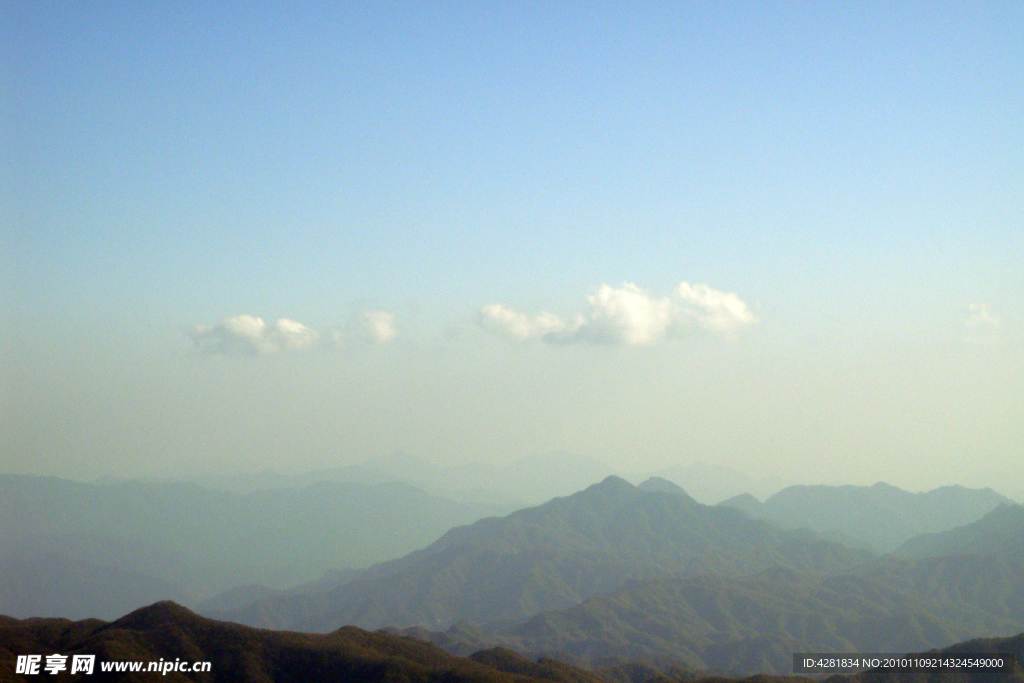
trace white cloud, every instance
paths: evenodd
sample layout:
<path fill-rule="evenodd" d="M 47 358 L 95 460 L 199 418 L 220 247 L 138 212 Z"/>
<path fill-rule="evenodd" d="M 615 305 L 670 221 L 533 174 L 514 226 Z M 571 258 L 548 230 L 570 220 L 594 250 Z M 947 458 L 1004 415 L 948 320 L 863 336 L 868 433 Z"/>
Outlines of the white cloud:
<path fill-rule="evenodd" d="M 716 290 L 704 284 L 690 285 L 684 281 L 675 288 L 674 295 L 685 315 L 696 321 L 700 328 L 727 336 L 732 336 L 743 328 L 757 323 L 758 321 L 745 302 L 740 299 L 736 293 Z"/>
<path fill-rule="evenodd" d="M 570 336 L 574 330 L 554 314 L 543 312 L 536 316 L 530 316 L 512 310 L 500 304 L 490 304 L 483 307 L 480 313 L 480 321 L 483 326 L 496 331 L 505 333 L 522 341 L 540 339 L 555 341 Z"/>
<path fill-rule="evenodd" d="M 226 318 L 219 323 L 207 326 L 196 326 L 187 332 L 197 350 L 216 355 L 265 355 L 283 352 L 299 352 L 342 346 L 353 334 L 330 329 L 319 331 L 292 319 L 280 318 L 270 324 L 258 317 L 250 315 L 239 315 Z M 358 317 L 364 334 L 378 343 L 385 343 L 395 338 L 397 331 L 394 314 L 379 310 L 366 312 Z"/>
<path fill-rule="evenodd" d="M 1002 321 L 998 315 L 993 314 L 987 304 L 976 304 L 972 303 L 969 307 L 969 312 L 965 324 L 968 328 L 968 333 L 965 339 L 968 343 L 989 344 L 996 344 L 1002 341 L 1001 331 Z"/>
<path fill-rule="evenodd" d="M 626 283 L 620 289 L 603 284 L 596 293 L 587 297 L 590 308 L 590 312 L 578 333 L 581 337 L 595 341 L 645 346 L 661 342 L 676 332 L 680 318 L 670 297 L 654 299 L 633 283 Z"/>
<path fill-rule="evenodd" d="M 196 348 L 209 353 L 225 355 L 250 355 L 269 354 L 285 351 L 303 351 L 322 346 L 323 342 L 319 332 L 299 322 L 282 317 L 269 326 L 262 318 L 249 315 L 240 315 L 227 318 L 213 326 L 196 326 L 189 334 Z"/>
<path fill-rule="evenodd" d="M 603 285 L 593 294 L 587 297 L 590 311 L 567 322 L 547 311 L 533 317 L 499 304 L 487 304 L 480 312 L 480 323 L 485 327 L 523 341 L 567 342 L 584 341 L 641 346 L 653 345 L 681 336 L 694 326 L 730 339 L 742 329 L 756 323 L 757 319 L 746 304 L 734 293 L 720 291 L 703 284 L 691 285 L 683 281 L 669 296 L 654 299 L 634 283 L 625 283 L 619 288 Z"/>
<path fill-rule="evenodd" d="M 363 313 L 362 318 L 365 332 L 374 340 L 380 343 L 385 343 L 395 338 L 397 334 L 394 315 L 385 311 L 378 310 Z"/>

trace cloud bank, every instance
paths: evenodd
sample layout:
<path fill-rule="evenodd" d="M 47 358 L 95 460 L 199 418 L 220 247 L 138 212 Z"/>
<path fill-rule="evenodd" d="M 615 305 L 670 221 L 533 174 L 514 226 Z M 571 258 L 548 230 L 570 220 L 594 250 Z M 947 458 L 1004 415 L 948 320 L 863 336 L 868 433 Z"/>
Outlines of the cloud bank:
<path fill-rule="evenodd" d="M 332 330 L 322 332 L 294 320 L 282 317 L 270 324 L 258 317 L 250 315 L 239 315 L 226 318 L 219 323 L 207 326 L 196 326 L 188 332 L 195 348 L 203 352 L 215 355 L 266 355 L 284 352 L 302 352 L 340 346 L 344 340 L 342 333 Z M 362 314 L 363 330 L 369 338 L 379 343 L 389 342 L 397 335 L 394 316 L 384 311 L 374 311 Z"/>
<path fill-rule="evenodd" d="M 321 344 L 321 335 L 315 330 L 299 322 L 282 317 L 269 325 L 261 318 L 249 315 L 241 315 L 227 318 L 213 326 L 197 326 L 191 331 L 190 336 L 196 348 L 211 354 L 226 355 L 261 355 L 277 353 L 283 351 L 302 351 L 314 348 Z"/>
<path fill-rule="evenodd" d="M 633 283 L 624 283 L 619 289 L 605 284 L 586 299 L 590 310 L 567 321 L 547 311 L 533 317 L 500 304 L 488 304 L 481 309 L 478 320 L 482 326 L 495 332 L 523 341 L 539 341 L 552 343 L 592 342 L 636 346 L 650 346 L 680 337 L 695 328 L 729 339 L 733 338 L 743 329 L 757 323 L 757 319 L 746 304 L 735 293 L 716 290 L 706 285 L 682 282 L 665 298 L 653 298 Z"/>

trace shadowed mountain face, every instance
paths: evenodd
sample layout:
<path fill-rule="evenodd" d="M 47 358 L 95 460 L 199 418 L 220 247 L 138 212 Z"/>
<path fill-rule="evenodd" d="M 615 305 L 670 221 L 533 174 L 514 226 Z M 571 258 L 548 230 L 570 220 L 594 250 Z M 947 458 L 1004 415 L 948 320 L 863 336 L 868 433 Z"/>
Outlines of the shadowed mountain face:
<path fill-rule="evenodd" d="M 193 484 L 139 483 L 96 485 L 42 477 L 0 476 L 0 557 L 4 570 L 0 578 L 0 610 L 18 616 L 113 617 L 137 606 L 168 598 L 192 602 L 241 584 L 258 583 L 283 586 L 313 579 L 334 568 L 368 565 L 402 555 L 431 542 L 453 526 L 508 511 L 509 507 L 451 502 L 402 484 L 375 485 L 322 483 L 304 489 L 259 491 L 243 495 L 205 489 Z"/>
<path fill-rule="evenodd" d="M 360 683 L 391 681 L 465 683 L 527 683 L 544 680 L 565 683 L 597 683 L 602 680 L 590 673 L 556 662 L 531 662 L 511 653 L 481 653 L 477 661 L 455 657 L 428 643 L 381 633 L 369 633 L 350 626 L 328 635 L 267 632 L 203 618 L 169 601 L 141 609 L 111 623 L 94 620 L 74 622 L 60 619 L 9 620 L 0 616 L 0 681 L 36 681 L 41 675 L 21 676 L 14 672 L 18 654 L 96 654 L 95 673 L 86 680 L 130 682 L 141 681 L 228 681 L 241 683 L 334 681 Z M 211 662 L 211 673 L 102 673 L 102 662 L 121 661 L 159 662 L 166 661 Z M 46 680 L 70 680 L 65 676 L 42 675 Z"/>
<path fill-rule="evenodd" d="M 1010 500 L 989 489 L 969 489 L 958 486 L 943 487 L 924 493 L 911 493 L 883 483 L 870 486 L 791 486 L 770 497 L 762 504 L 749 495 L 742 495 L 723 501 L 720 505 L 738 508 L 756 517 L 789 527 L 810 529 L 837 539 L 852 539 L 882 553 L 893 551 L 910 538 L 919 534 L 944 531 L 974 522 L 1002 504 L 1013 504 Z"/>
<path fill-rule="evenodd" d="M 940 533 L 925 534 L 910 540 L 898 550 L 898 555 L 912 557 L 927 557 L 947 555 L 980 554 L 1024 558 L 1024 505 L 1007 504 L 999 507 L 972 524 Z"/>
<path fill-rule="evenodd" d="M 1024 629 L 1024 562 L 988 556 L 967 556 L 904 562 L 888 559 L 858 568 L 857 574 L 817 577 L 775 568 L 746 579 L 705 576 L 631 584 L 564 610 L 546 612 L 519 623 L 481 627 L 457 624 L 444 633 L 412 628 L 403 632 L 435 643 L 458 655 L 486 647 L 503 646 L 534 656 L 551 653 L 595 666 L 610 659 L 683 662 L 690 668 L 724 671 L 737 674 L 790 672 L 793 651 L 844 652 L 910 652 L 940 647 L 981 634 L 1011 633 Z"/>
<path fill-rule="evenodd" d="M 942 647 L 967 638 L 1017 632 L 1024 629 L 1024 515 L 1020 506 L 1003 506 L 971 525 L 942 534 L 924 535 L 908 542 L 901 553 L 866 562 L 841 575 L 813 576 L 776 568 L 748 577 L 702 576 L 631 584 L 565 609 L 549 611 L 519 622 L 472 627 L 461 623 L 442 633 L 410 628 L 407 633 L 436 643 L 457 654 L 497 645 L 528 653 L 561 653 L 592 664 L 607 658 L 684 661 L 690 667 L 743 673 L 788 671 L 792 651 L 847 652 L 906 652 Z"/>
<path fill-rule="evenodd" d="M 281 596 L 256 602 L 243 610 L 217 615 L 258 626 L 325 632 L 347 623 L 365 627 L 406 626 L 446 627 L 459 619 L 476 623 L 520 619 L 548 610 L 568 607 L 593 596 L 612 591 L 630 579 L 649 580 L 706 573 L 740 576 L 775 566 L 814 572 L 841 572 L 866 560 L 870 556 L 819 539 L 807 531 L 784 532 L 733 509 L 700 505 L 685 495 L 660 491 L 644 491 L 614 476 L 584 491 L 500 518 L 491 518 L 452 530 L 427 548 L 372 568 L 331 592 L 309 596 Z"/>
<path fill-rule="evenodd" d="M 934 613 L 966 629 L 972 637 L 1013 632 L 1024 629 L 1024 557 L 1015 557 L 977 554 L 973 555 L 958 555 L 902 560 L 890 556 L 858 569 L 858 574 L 919 599 Z"/>
<path fill-rule="evenodd" d="M 780 570 L 742 579 L 704 576 L 647 583 L 595 597 L 569 609 L 541 614 L 521 624 L 490 632 L 452 630 L 444 634 L 418 634 L 457 652 L 498 644 L 531 653 L 565 653 L 580 661 L 597 664 L 608 658 L 682 661 L 694 668 L 718 670 L 737 674 L 790 672 L 793 651 L 908 651 L 950 644 L 969 632 L 935 616 L 912 597 L 863 578 L 848 576 L 815 578 Z"/>

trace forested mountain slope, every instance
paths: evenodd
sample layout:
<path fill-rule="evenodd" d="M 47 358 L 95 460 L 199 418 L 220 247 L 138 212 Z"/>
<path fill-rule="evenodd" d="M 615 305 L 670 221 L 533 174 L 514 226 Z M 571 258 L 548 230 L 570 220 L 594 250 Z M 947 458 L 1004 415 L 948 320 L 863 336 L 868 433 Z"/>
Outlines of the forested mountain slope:
<path fill-rule="evenodd" d="M 614 476 L 581 492 L 499 518 L 490 518 L 452 530 L 425 549 L 370 569 L 331 592 L 307 596 L 277 596 L 219 616 L 258 626 L 325 632 L 349 623 L 369 628 L 400 626 L 445 627 L 461 619 L 475 623 L 521 619 L 543 611 L 568 607 L 590 597 L 614 590 L 630 579 L 649 580 L 709 573 L 742 577 L 774 566 L 810 572 L 841 573 L 867 560 L 870 556 L 821 539 L 806 531 L 783 531 L 734 509 L 702 505 L 679 493 L 644 490 Z"/>
<path fill-rule="evenodd" d="M 520 623 L 483 626 L 457 624 L 443 633 L 414 628 L 403 632 L 434 642 L 459 655 L 486 647 L 501 646 L 532 655 L 564 656 L 596 666 L 613 659 L 684 662 L 688 667 L 746 674 L 758 672 L 785 673 L 790 671 L 792 652 L 904 652 L 945 646 L 968 638 L 1017 632 L 1024 629 L 1024 562 L 985 556 L 967 556 L 908 561 L 888 559 L 860 567 L 855 573 L 836 576 L 814 576 L 781 569 L 768 570 L 751 577 L 733 578 L 709 575 L 632 584 L 565 609 L 542 613 Z"/>

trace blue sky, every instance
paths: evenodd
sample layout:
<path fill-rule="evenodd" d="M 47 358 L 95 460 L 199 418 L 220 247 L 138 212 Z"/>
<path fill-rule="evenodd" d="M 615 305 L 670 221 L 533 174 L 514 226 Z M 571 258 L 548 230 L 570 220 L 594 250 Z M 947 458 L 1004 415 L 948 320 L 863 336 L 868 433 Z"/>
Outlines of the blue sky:
<path fill-rule="evenodd" d="M 419 376 L 423 403 L 464 391 L 468 405 L 493 405 L 523 437 L 501 457 L 561 448 L 634 465 L 714 458 L 754 473 L 797 475 L 788 455 L 763 456 L 775 430 L 798 434 L 801 400 L 843 405 L 850 397 L 798 398 L 768 424 L 745 423 L 753 445 L 739 448 L 708 427 L 690 456 L 671 446 L 682 405 L 661 394 L 644 434 L 622 423 L 603 450 L 584 437 L 589 421 L 563 405 L 573 402 L 542 381 L 545 363 L 577 370 L 559 380 L 571 387 L 593 372 L 610 377 L 594 416 L 631 400 L 623 373 L 660 373 L 656 354 L 673 367 L 748 367 L 748 378 L 678 375 L 679 387 L 714 384 L 724 411 L 759 391 L 772 392 L 772 369 L 791 363 L 808 388 L 824 381 L 820 367 L 845 367 L 851 395 L 877 389 L 865 377 L 900 376 L 900 394 L 920 411 L 921 432 L 951 419 L 964 421 L 963 444 L 985 442 L 973 453 L 998 470 L 1021 454 L 1021 428 L 956 411 L 968 393 L 989 417 L 1024 410 L 1021 394 L 999 378 L 1021 378 L 1024 255 L 1024 11 L 1018 3 L 729 3 L 685 4 L 561 3 L 185 4 L 71 4 L 4 3 L 4 280 L 7 407 L 18 417 L 3 450 L 13 471 L 63 472 L 73 442 L 82 473 L 166 471 L 191 461 L 167 434 L 155 445 L 123 437 L 113 447 L 88 427 L 78 441 L 49 438 L 87 420 L 86 403 L 149 400 L 105 381 L 131 358 L 145 358 L 163 394 L 188 393 L 186 376 L 204 377 L 204 392 L 231 394 L 232 377 L 203 376 L 205 351 L 230 355 L 231 320 L 250 315 L 267 321 L 264 350 L 287 347 L 273 320 L 296 320 L 344 351 L 225 359 L 286 394 L 292 414 L 310 408 L 298 382 L 269 364 L 309 363 L 315 376 L 356 373 L 391 389 L 379 431 L 348 442 L 334 431 L 315 437 L 338 448 L 299 458 L 266 452 L 247 462 L 216 435 L 240 433 L 254 406 L 239 398 L 224 404 L 223 424 L 203 427 L 212 470 L 321 464 L 401 449 L 442 460 L 491 458 L 501 435 L 452 419 L 428 435 L 426 414 L 397 409 Z M 634 282 L 669 319 L 638 350 L 587 296 Z M 561 427 L 542 430 L 539 415 L 506 405 L 471 379 L 499 367 L 506 378 L 533 376 Z M 736 295 L 751 316 L 712 329 L 707 299 L 670 299 L 681 281 Z M 884 426 L 897 418 L 866 399 L 853 410 L 860 440 L 893 455 L 907 446 L 886 442 Z M 945 381 L 948 401 L 931 407 L 934 377 L 907 369 L 907 356 L 962 370 L 978 387 Z M 380 348 L 353 341 L 371 314 L 388 314 L 392 331 Z M 180 405 L 122 419 L 113 434 L 141 433 Z M 520 316 L 522 338 L 480 312 L 491 303 Z M 269 404 L 260 404 L 271 432 L 293 434 Z M 808 459 L 825 447 L 793 437 L 786 447 Z M 425 356 L 453 353 L 436 385 L 422 377 L 438 373 Z M 342 391 L 330 399 L 343 414 L 359 403 L 359 395 Z M 819 418 L 829 449 L 844 438 Z M 545 310 L 563 327 L 536 327 Z M 850 473 L 867 479 L 891 476 L 869 468 Z"/>

